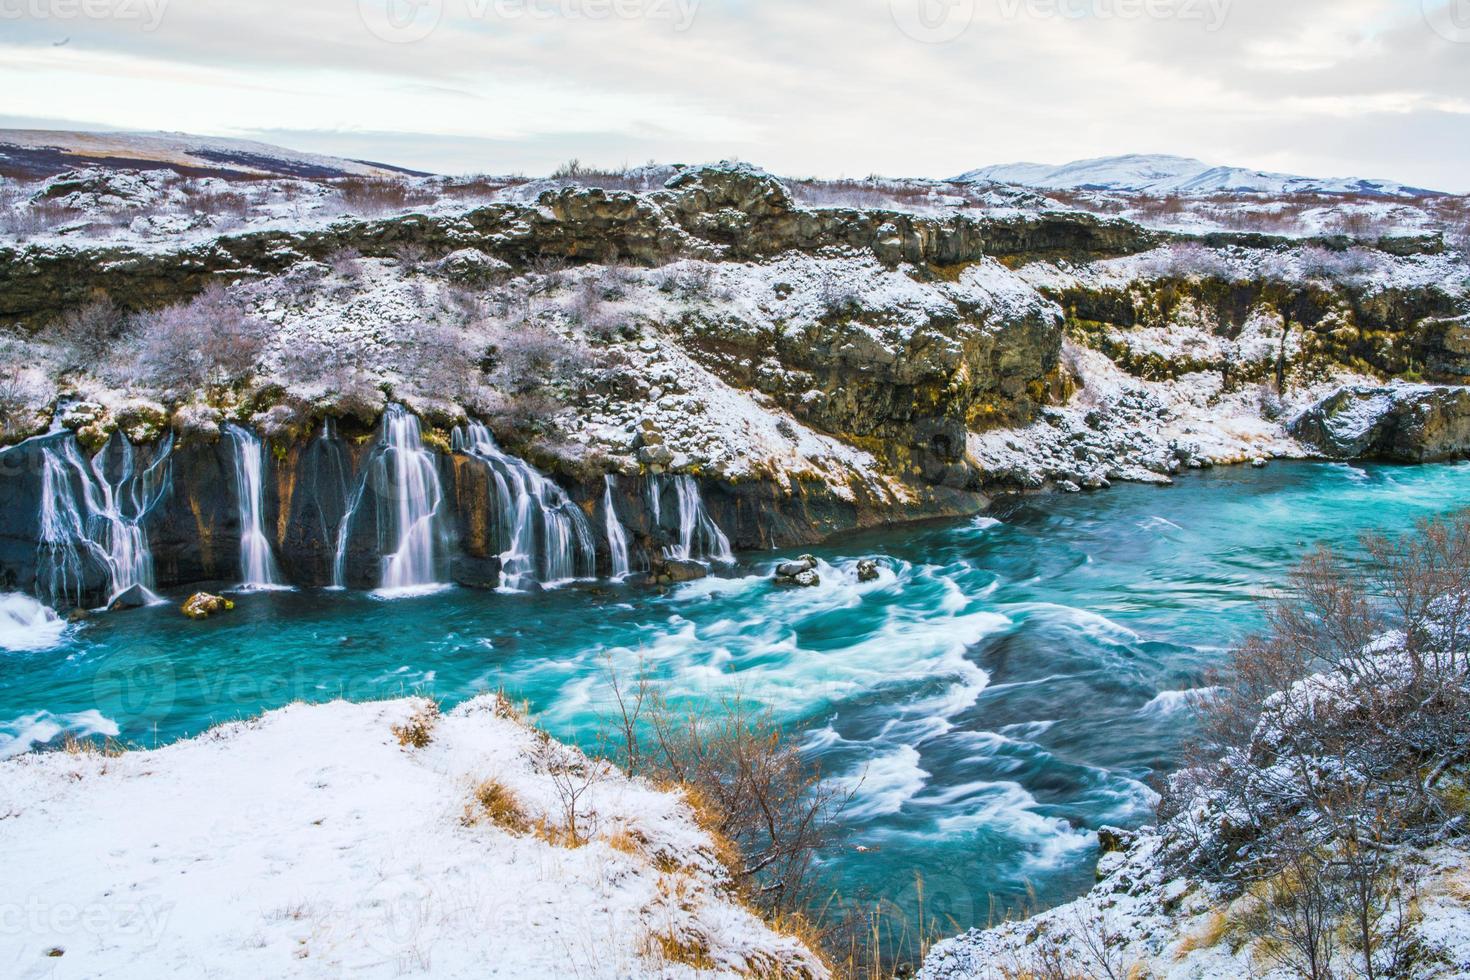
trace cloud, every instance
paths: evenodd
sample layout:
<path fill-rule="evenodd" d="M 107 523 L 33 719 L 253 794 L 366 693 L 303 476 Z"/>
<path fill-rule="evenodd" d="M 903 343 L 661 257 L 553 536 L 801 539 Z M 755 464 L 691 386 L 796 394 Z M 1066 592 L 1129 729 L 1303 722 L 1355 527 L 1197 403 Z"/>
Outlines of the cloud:
<path fill-rule="evenodd" d="M 969 28 L 949 43 L 924 44 L 902 33 L 887 0 L 444 0 L 436 30 L 416 43 L 386 44 L 363 24 L 356 0 L 172 0 L 154 32 L 117 19 L 61 23 L 36 16 L 8 23 L 0 54 L 0 78 L 13 114 L 228 135 L 299 134 L 316 149 L 441 170 L 548 169 L 570 155 L 605 164 L 658 159 L 701 160 L 737 154 L 785 173 L 833 175 L 880 172 L 944 176 L 990 162 L 1031 159 L 1053 162 L 1118 152 L 1177 152 L 1223 163 L 1385 177 L 1470 191 L 1463 165 L 1470 87 L 1470 50 L 1431 31 L 1419 0 L 1160 0 L 1181 17 L 1119 17 L 1119 0 L 1056 0 L 1054 16 L 1037 0 L 975 0 Z M 1220 25 L 1181 15 L 1209 3 L 1224 4 Z M 643 10 L 644 17 L 589 16 L 597 10 Z M 679 30 L 679 11 L 694 14 L 687 30 Z M 519 16 L 497 16 L 513 3 L 522 3 Z M 59 33 L 73 37 L 66 47 L 51 46 Z"/>

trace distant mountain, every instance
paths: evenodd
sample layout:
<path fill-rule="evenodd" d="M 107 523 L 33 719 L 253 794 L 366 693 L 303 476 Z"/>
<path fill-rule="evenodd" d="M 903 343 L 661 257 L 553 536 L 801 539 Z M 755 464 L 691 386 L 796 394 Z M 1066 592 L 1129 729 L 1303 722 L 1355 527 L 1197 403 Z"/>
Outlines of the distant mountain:
<path fill-rule="evenodd" d="M 287 177 L 318 179 L 354 176 L 381 177 L 423 174 L 389 165 L 300 152 L 260 142 L 223 138 L 201 137 L 180 133 L 141 133 L 0 129 L 0 175 L 21 179 L 41 179 L 79 167 L 98 166 L 116 169 L 150 169 L 169 168 L 191 176 L 212 176 L 228 178 Z"/>
<path fill-rule="evenodd" d="M 1288 194 L 1293 193 L 1356 194 L 1391 197 L 1419 196 L 1439 193 L 1390 181 L 1353 178 L 1321 179 L 1232 167 L 1213 166 L 1192 158 L 1164 155 L 1129 155 L 1077 161 L 1060 166 L 1030 163 L 998 165 L 973 170 L 954 179 L 961 182 L 998 182 L 1051 190 L 1105 190 L 1157 194 L 1204 195 L 1226 193 Z"/>

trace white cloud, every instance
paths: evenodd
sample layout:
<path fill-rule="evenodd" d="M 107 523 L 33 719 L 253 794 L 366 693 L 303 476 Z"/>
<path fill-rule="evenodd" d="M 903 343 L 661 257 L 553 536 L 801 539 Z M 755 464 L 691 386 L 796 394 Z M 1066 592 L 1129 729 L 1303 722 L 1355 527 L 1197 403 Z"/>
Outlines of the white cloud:
<path fill-rule="evenodd" d="M 7 23 L 0 73 L 12 114 L 223 134 L 296 133 L 314 149 L 330 151 L 335 133 L 349 152 L 432 169 L 544 171 L 571 154 L 607 164 L 657 157 L 693 161 L 736 153 L 780 172 L 834 175 L 882 172 L 943 176 L 989 162 L 1028 159 L 1055 161 L 1120 152 L 1178 152 L 1230 164 L 1280 167 L 1293 161 L 1328 175 L 1365 174 L 1466 191 L 1464 117 L 1470 110 L 1470 50 L 1430 31 L 1417 0 L 1230 0 L 1218 31 L 1200 19 L 1034 16 L 1035 4 L 977 0 L 970 28 L 948 44 L 920 44 L 898 30 L 887 0 L 594 0 L 666 12 L 653 20 L 582 16 L 475 18 L 470 13 L 507 0 L 445 0 L 438 28 L 418 43 L 385 44 L 362 24 L 355 0 L 172 0 L 155 32 L 121 21 L 60 22 L 32 17 Z M 1105 0 L 1062 0 L 1061 10 L 1084 13 Z M 695 13 L 688 30 L 677 30 L 679 10 Z M 1414 132 L 1414 142 L 1387 141 L 1389 133 Z M 526 0 L 549 5 L 589 0 Z"/>

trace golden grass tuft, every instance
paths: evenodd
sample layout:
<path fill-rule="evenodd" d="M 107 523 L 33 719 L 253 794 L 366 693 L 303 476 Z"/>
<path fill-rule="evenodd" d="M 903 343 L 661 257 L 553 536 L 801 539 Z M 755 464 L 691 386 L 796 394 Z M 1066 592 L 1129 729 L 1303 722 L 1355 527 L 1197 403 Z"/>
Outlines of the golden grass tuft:
<path fill-rule="evenodd" d="M 532 826 L 513 791 L 497 780 L 487 779 L 474 788 L 471 801 L 466 807 L 463 823 L 467 826 L 476 824 L 482 819 L 488 819 L 497 826 L 513 834 L 520 835 L 532 830 Z"/>
<path fill-rule="evenodd" d="M 440 713 L 437 703 L 427 701 L 424 706 L 415 711 L 405 723 L 391 727 L 391 731 L 402 747 L 420 749 L 427 747 L 432 741 L 434 729 L 440 717 Z"/>
<path fill-rule="evenodd" d="M 640 952 L 650 960 L 672 965 L 681 965 L 701 970 L 713 970 L 717 965 L 711 955 L 710 944 L 705 936 L 679 933 L 671 928 L 652 931 L 644 938 Z"/>

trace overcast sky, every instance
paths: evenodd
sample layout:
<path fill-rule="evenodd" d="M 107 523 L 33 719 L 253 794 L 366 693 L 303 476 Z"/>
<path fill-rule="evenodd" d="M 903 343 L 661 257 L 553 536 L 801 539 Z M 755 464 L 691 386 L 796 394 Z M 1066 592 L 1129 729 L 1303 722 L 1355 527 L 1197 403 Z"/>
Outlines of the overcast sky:
<path fill-rule="evenodd" d="M 1176 153 L 1221 163 L 1327 176 L 1383 177 L 1446 190 L 1470 192 L 1470 0 L 411 0 L 0 0 L 0 126 L 166 130 L 261 139 L 301 148 L 444 172 L 544 173 L 572 156 L 598 165 L 742 158 L 787 175 L 860 176 L 870 173 L 943 177 L 986 164 L 1026 160 L 1052 163 L 1127 152 Z"/>

